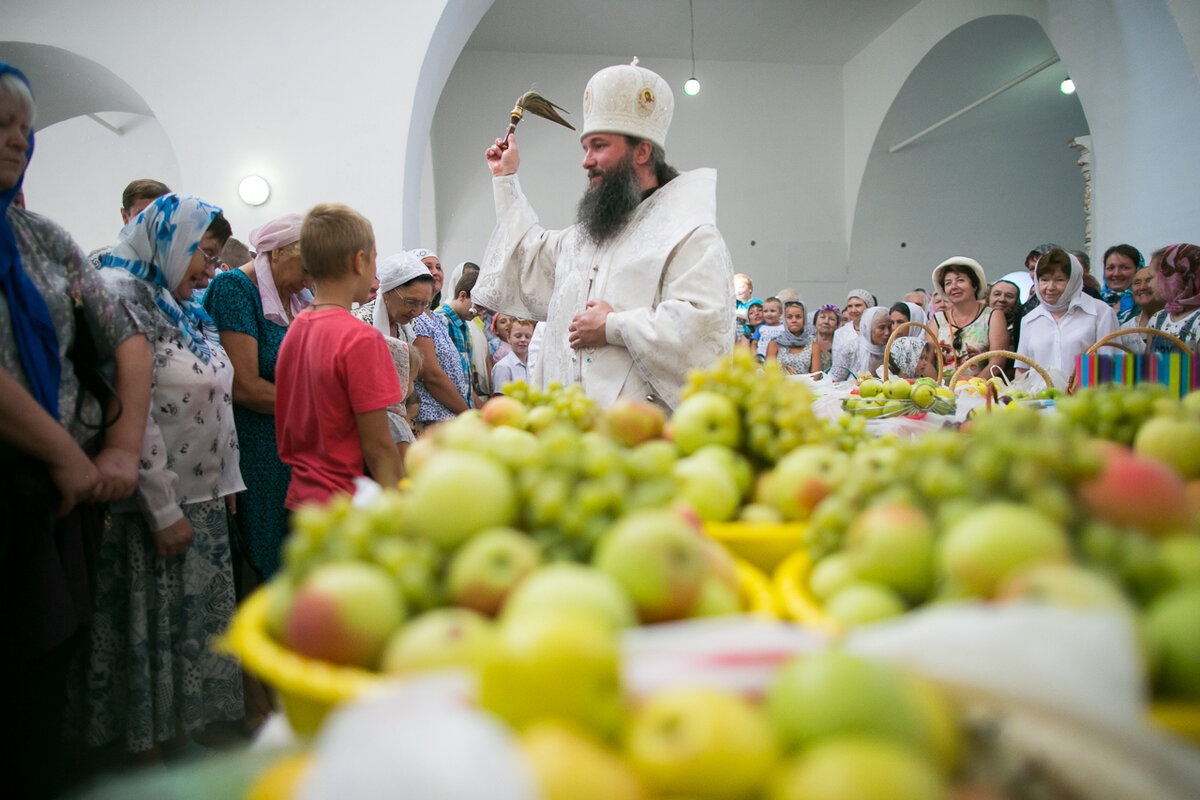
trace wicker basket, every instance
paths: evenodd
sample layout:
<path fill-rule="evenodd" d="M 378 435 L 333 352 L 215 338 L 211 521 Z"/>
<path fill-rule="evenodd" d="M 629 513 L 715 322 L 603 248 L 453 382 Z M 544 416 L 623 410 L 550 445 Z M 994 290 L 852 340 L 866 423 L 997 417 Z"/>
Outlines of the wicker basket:
<path fill-rule="evenodd" d="M 948 385 L 952 388 L 963 378 L 963 374 L 969 367 L 995 357 L 1001 357 L 1021 361 L 1037 372 L 1042 378 L 1048 387 L 1053 387 L 1053 382 L 1044 368 L 1028 357 L 1008 350 L 993 350 L 980 353 L 963 362 L 952 375 Z"/>
<path fill-rule="evenodd" d="M 895 327 L 885 346 L 883 357 L 883 380 L 889 380 L 889 362 L 893 343 L 901 332 L 911 327 L 919 327 L 930 337 L 937 355 L 937 368 L 938 382 L 940 386 L 945 365 L 942 350 L 938 343 L 936 331 L 927 325 L 913 321 L 906 321 Z"/>

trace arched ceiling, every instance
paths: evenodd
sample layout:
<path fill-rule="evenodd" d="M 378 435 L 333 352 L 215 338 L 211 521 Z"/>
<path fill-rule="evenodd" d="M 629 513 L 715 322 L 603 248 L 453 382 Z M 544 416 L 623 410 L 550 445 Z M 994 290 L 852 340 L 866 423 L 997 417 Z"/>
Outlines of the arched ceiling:
<path fill-rule="evenodd" d="M 806 64 L 844 64 L 920 1 L 913 0 L 694 0 L 696 61 L 741 61 Z M 469 40 L 467 49 L 509 52 L 639 56 L 643 58 L 690 58 L 689 5 L 687 0 L 496 0 Z"/>
<path fill-rule="evenodd" d="M 0 41 L 0 60 L 20 65 L 35 91 L 37 106 L 36 129 L 40 130 L 61 121 L 85 114 L 101 112 L 121 112 L 155 116 L 142 97 L 120 78 L 98 63 L 61 48 L 25 42 Z"/>

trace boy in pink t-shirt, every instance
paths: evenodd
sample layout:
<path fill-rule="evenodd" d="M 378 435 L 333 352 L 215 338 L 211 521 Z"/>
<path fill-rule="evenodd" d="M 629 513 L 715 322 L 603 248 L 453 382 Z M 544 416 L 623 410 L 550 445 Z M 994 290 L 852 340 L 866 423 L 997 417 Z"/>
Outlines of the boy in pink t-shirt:
<path fill-rule="evenodd" d="M 367 472 L 384 487 L 397 485 L 402 467 L 388 428 L 386 408 L 402 401 L 403 393 L 383 335 L 349 313 L 352 302 L 365 302 L 374 282 L 376 254 L 372 227 L 367 220 L 347 206 L 326 203 L 313 208 L 302 223 L 300 242 L 305 267 L 314 282 L 314 302 L 294 319 L 280 348 L 276 368 L 276 429 L 280 458 L 293 469 L 285 504 L 290 511 L 310 502 L 323 503 L 337 493 L 353 494 L 353 480 Z"/>

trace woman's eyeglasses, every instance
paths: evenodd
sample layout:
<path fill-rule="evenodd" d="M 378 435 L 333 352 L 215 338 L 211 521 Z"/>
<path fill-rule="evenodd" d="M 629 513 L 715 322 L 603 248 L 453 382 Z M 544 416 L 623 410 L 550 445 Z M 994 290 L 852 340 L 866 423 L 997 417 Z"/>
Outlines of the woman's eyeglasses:
<path fill-rule="evenodd" d="M 431 302 L 418 300 L 418 299 L 407 297 L 397 294 L 396 297 L 409 309 L 422 311 L 431 308 Z"/>

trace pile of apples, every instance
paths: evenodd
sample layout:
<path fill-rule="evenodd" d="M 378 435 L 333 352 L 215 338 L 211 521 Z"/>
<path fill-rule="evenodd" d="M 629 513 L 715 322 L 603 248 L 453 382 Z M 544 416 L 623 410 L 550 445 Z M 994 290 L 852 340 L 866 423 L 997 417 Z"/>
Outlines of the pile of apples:
<path fill-rule="evenodd" d="M 967 433 L 940 433 L 867 451 L 855 457 L 875 459 L 875 470 L 867 461 L 815 510 L 807 539 L 815 562 L 807 577 L 807 588 L 839 626 L 860 625 L 899 615 L 918 605 L 968 599 L 1001 602 L 1032 600 L 1083 608 L 1109 608 L 1127 616 L 1140 627 L 1157 696 L 1200 701 L 1200 455 L 1200 419 L 1184 405 L 1166 404 L 1136 432 L 1133 449 L 1089 438 L 1064 415 L 1024 412 L 987 415 L 973 423 Z"/>
<path fill-rule="evenodd" d="M 284 572 L 268 584 L 267 627 L 270 634 L 293 652 L 332 663 L 388 672 L 405 672 L 453 666 L 475 667 L 524 645 L 519 638 L 531 635 L 526 620 L 542 608 L 571 609 L 600 620 L 612 631 L 638 624 L 739 612 L 741 608 L 739 578 L 732 556 L 702 532 L 694 518 L 668 508 L 628 513 L 600 538 L 590 563 L 548 562 L 542 548 L 528 535 L 510 527 L 490 525 L 448 546 L 444 533 L 429 539 L 412 520 L 420 517 L 419 509 L 406 506 L 413 499 L 387 491 L 371 507 L 310 510 L 300 524 L 312 527 L 314 515 L 341 516 L 325 520 L 326 552 L 308 542 L 304 561 L 287 560 Z M 463 466 L 473 459 L 488 464 L 483 455 L 459 453 Z M 354 535 L 362 536 L 362 549 L 352 553 L 348 549 Z M 300 528 L 292 536 L 306 537 Z"/>
<path fill-rule="evenodd" d="M 843 403 L 843 411 L 869 418 L 887 418 L 924 412 L 940 414 L 953 414 L 956 406 L 954 393 L 950 389 L 940 386 L 933 378 L 923 377 L 915 379 L 893 378 L 887 381 L 869 377 L 862 379 Z"/>
<path fill-rule="evenodd" d="M 603 730 L 558 710 L 517 723 L 520 745 L 548 800 L 638 800 L 687 797 L 702 800 L 857 800 L 886 797 L 890 800 L 936 800 L 949 797 L 951 784 L 962 780 L 963 755 L 968 739 L 956 708 L 931 684 L 888 665 L 832 650 L 796 658 L 780 667 L 759 703 L 727 689 L 683 685 L 659 691 L 627 707 L 616 730 Z"/>

